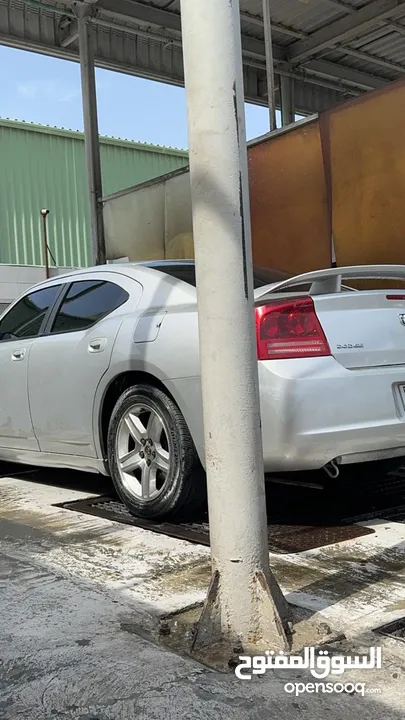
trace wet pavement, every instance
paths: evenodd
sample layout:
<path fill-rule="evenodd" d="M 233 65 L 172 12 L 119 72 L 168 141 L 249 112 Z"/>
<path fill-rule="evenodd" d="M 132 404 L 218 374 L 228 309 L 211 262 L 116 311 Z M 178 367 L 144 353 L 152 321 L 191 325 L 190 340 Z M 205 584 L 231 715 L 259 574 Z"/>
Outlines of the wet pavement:
<path fill-rule="evenodd" d="M 370 517 L 360 522 L 373 533 L 324 547 L 296 553 L 271 553 L 271 564 L 288 600 L 346 636 L 340 652 L 351 652 L 377 645 L 383 647 L 383 669 L 361 676 L 362 671 L 348 671 L 347 680 L 366 681 L 370 694 L 304 694 L 298 698 L 284 691 L 285 682 L 311 681 L 296 671 L 274 671 L 248 682 L 237 680 L 234 675 L 221 675 L 157 645 L 156 632 L 160 617 L 204 600 L 210 576 L 209 548 L 106 519 L 62 509 L 59 504 L 112 492 L 107 480 L 77 473 L 42 471 L 18 477 L 0 477 L 0 718 L 32 720 L 57 718 L 76 720 L 130 720 L 134 718 L 230 718 L 264 720 L 276 713 L 282 718 L 329 718 L 336 720 L 346 717 L 403 719 L 405 643 L 398 639 L 375 635 L 376 628 L 405 616 L 405 523 L 383 518 L 387 509 L 400 506 L 400 495 L 387 492 L 378 504 L 370 489 L 366 499 L 364 487 L 348 499 L 340 486 L 340 502 L 352 512 L 361 500 Z M 323 491 L 272 486 L 268 498 L 269 511 L 278 522 L 337 522 L 336 489 Z"/>

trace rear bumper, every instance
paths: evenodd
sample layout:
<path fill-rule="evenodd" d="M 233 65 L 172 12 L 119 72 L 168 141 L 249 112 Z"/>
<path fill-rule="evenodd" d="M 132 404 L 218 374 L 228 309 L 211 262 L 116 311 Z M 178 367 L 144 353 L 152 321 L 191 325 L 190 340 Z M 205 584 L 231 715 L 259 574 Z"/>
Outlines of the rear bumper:
<path fill-rule="evenodd" d="M 398 386 L 405 381 L 405 365 L 392 368 L 377 368 L 361 370 L 348 370 L 335 361 L 333 357 L 259 362 L 262 427 L 265 472 L 318 469 L 338 457 L 343 462 L 356 462 L 400 455 L 405 455 L 405 408 L 401 401 Z"/>

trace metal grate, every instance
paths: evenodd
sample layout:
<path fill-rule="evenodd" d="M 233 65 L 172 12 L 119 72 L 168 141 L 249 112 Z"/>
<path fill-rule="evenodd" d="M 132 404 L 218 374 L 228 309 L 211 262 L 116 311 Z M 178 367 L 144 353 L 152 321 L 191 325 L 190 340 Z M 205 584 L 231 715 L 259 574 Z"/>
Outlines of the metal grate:
<path fill-rule="evenodd" d="M 193 523 L 159 523 L 152 521 L 139 519 L 131 515 L 124 505 L 116 499 L 106 495 L 56 505 L 65 509 L 108 519 L 112 521 L 135 526 L 155 532 L 202 545 L 209 546 L 209 526 L 207 522 Z M 375 533 L 373 529 L 355 525 L 342 524 L 336 525 L 268 524 L 268 530 L 269 548 L 271 552 L 279 554 L 302 552 Z"/>
<path fill-rule="evenodd" d="M 400 641 L 405 642 L 405 617 L 404 617 L 376 629 L 374 632 Z"/>

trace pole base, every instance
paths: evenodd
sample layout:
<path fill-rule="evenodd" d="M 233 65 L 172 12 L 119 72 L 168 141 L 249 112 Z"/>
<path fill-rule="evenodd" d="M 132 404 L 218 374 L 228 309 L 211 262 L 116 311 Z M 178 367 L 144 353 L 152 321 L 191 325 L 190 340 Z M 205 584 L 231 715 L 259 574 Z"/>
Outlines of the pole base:
<path fill-rule="evenodd" d="M 293 629 L 290 633 L 292 621 L 287 619 L 287 626 L 283 624 L 284 631 L 279 635 L 273 624 L 271 637 L 258 639 L 251 638 L 250 644 L 244 643 L 238 638 L 222 633 L 216 620 L 217 612 L 208 611 L 208 598 L 203 607 L 199 604 L 171 613 L 160 618 L 156 639 L 161 644 L 175 653 L 191 658 L 205 666 L 220 672 L 232 672 L 239 663 L 239 655 L 259 655 L 268 650 L 282 650 L 289 654 L 300 654 L 305 647 L 320 647 L 333 644 L 344 639 L 341 628 L 333 629 L 322 616 L 297 606 L 287 605 L 289 616 L 293 616 Z M 218 591 L 214 589 L 219 580 L 214 575 L 210 588 L 212 601 L 218 595 Z M 281 645 L 287 637 L 288 650 Z M 269 610 L 269 604 L 261 605 L 261 612 L 266 606 Z"/>
<path fill-rule="evenodd" d="M 231 629 L 225 616 L 226 612 L 221 603 L 221 580 L 219 570 L 213 573 L 207 597 L 200 617 L 195 628 L 191 651 L 194 655 L 200 655 L 213 646 L 224 645 L 228 648 L 228 657 L 230 650 L 245 653 L 268 649 L 290 651 L 292 644 L 292 613 L 290 607 L 286 601 L 274 576 L 270 573 L 268 578 L 261 570 L 255 573 L 252 584 L 252 605 L 250 610 L 251 622 L 250 627 L 245 637 L 237 636 Z"/>

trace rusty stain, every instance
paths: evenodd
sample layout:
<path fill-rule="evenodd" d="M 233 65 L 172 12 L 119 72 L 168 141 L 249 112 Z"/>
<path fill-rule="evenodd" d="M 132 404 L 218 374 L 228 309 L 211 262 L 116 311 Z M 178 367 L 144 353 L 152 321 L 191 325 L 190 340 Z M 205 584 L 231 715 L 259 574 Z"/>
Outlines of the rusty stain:
<path fill-rule="evenodd" d="M 267 139 L 249 148 L 248 153 L 253 256 L 255 264 L 293 273 L 299 273 L 330 266 L 331 248 L 326 186 L 320 132 L 318 121 L 313 121 L 288 133 Z"/>
<path fill-rule="evenodd" d="M 243 263 L 244 289 L 244 293 L 246 300 L 248 297 L 248 273 L 247 264 L 246 241 L 243 192 L 242 175 L 241 170 L 239 170 L 239 211 L 241 226 L 242 253 Z M 240 140 L 238 116 L 237 100 L 236 81 L 233 82 L 233 96 L 234 114 L 236 127 L 238 150 L 240 153 Z"/>
<path fill-rule="evenodd" d="M 330 264 L 332 264 L 332 251 L 333 229 L 333 200 L 332 187 L 331 164 L 330 133 L 330 127 L 329 114 L 326 111 L 319 116 L 319 124 L 322 154 L 325 179 L 326 197 L 328 221 L 328 230 L 330 241 Z"/>
<path fill-rule="evenodd" d="M 405 83 L 401 81 L 381 91 L 369 93 L 359 101 L 329 111 L 331 172 L 333 203 L 333 235 L 337 266 L 365 264 L 405 263 L 404 228 L 405 164 L 405 127 L 402 121 L 405 110 Z M 373 282 L 371 287 L 378 287 L 377 283 Z"/>

